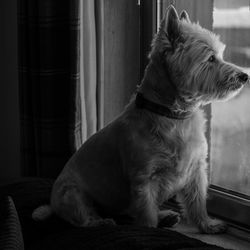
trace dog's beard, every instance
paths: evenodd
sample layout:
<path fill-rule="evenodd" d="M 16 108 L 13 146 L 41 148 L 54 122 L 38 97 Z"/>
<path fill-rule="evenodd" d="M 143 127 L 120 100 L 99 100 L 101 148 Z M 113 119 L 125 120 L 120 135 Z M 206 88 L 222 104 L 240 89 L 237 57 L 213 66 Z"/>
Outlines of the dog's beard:
<path fill-rule="evenodd" d="M 237 81 L 235 82 L 228 83 L 224 91 L 220 92 L 217 99 L 219 101 L 227 101 L 238 95 L 243 87 L 243 84 Z"/>

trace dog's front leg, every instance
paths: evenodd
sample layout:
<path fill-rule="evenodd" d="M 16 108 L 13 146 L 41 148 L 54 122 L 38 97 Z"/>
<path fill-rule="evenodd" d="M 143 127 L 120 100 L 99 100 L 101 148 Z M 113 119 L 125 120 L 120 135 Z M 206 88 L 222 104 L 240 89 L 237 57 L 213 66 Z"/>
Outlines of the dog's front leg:
<path fill-rule="evenodd" d="M 157 227 L 158 223 L 158 208 L 156 200 L 157 200 L 157 195 L 156 186 L 152 183 L 146 183 L 148 184 L 138 185 L 134 186 L 132 189 L 133 190 L 132 194 L 131 213 L 134 215 L 135 219 L 135 224 L 139 226 L 153 227 Z"/>
<path fill-rule="evenodd" d="M 184 206 L 185 211 L 189 219 L 197 225 L 201 232 L 210 234 L 221 233 L 226 231 L 227 227 L 225 223 L 221 221 L 216 219 L 212 219 L 208 216 L 206 207 L 207 189 L 208 183 L 207 178 L 206 165 L 205 161 L 200 161 L 198 168 L 196 168 L 187 184 L 180 193 L 179 197 Z"/>

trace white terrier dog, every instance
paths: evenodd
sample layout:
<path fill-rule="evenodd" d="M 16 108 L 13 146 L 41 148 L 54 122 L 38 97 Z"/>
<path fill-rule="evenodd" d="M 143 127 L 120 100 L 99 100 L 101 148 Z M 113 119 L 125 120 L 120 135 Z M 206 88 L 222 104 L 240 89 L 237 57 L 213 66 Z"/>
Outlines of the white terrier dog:
<path fill-rule="evenodd" d="M 137 93 L 121 115 L 107 126 L 88 139 L 68 162 L 56 181 L 53 187 L 50 206 L 43 206 L 36 209 L 33 213 L 33 219 L 43 219 L 47 217 L 53 212 L 67 221 L 77 226 L 91 226 L 116 222 L 106 218 L 125 213 L 133 218 L 136 225 L 152 227 L 167 224 L 168 218 L 175 218 L 174 222 L 178 222 L 179 214 L 168 210 L 160 211 L 159 206 L 175 194 L 182 204 L 188 217 L 203 233 L 219 233 L 225 231 L 226 225 L 220 221 L 209 217 L 206 210 L 207 182 L 207 144 L 205 136 L 205 119 L 201 106 L 217 100 L 225 100 L 237 94 L 248 80 L 248 76 L 237 66 L 224 62 L 222 58 L 224 47 L 215 34 L 190 21 L 187 13 L 183 11 L 179 18 L 174 6 L 169 6 L 158 33 L 152 43 L 152 49 L 149 56 L 150 61 L 147 67 L 141 85 L 137 88 Z"/>

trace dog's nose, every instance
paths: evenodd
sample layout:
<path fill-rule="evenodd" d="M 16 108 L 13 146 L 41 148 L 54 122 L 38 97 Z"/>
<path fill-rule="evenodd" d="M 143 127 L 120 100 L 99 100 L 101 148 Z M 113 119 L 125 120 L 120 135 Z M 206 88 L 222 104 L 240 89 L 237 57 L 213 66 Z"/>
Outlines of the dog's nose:
<path fill-rule="evenodd" d="M 248 79 L 248 75 L 244 73 L 240 73 L 238 76 L 239 80 L 242 82 L 246 82 Z"/>

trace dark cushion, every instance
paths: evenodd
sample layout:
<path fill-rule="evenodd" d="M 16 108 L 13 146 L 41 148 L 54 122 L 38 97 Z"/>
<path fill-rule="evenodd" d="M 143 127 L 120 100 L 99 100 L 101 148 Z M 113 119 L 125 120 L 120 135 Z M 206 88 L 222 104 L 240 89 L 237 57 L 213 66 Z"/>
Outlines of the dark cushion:
<path fill-rule="evenodd" d="M 0 186 L 0 196 L 11 195 L 15 203 L 22 227 L 25 247 L 25 249 L 44 250 L 55 249 L 66 250 L 89 249 L 169 249 L 173 250 L 178 249 L 192 249 L 209 250 L 224 249 L 219 247 L 207 244 L 198 240 L 191 238 L 170 230 L 164 229 L 157 229 L 131 226 L 127 225 L 111 226 L 104 226 L 89 228 L 75 228 L 54 215 L 49 219 L 42 222 L 36 222 L 32 220 L 31 215 L 33 210 L 37 207 L 44 204 L 48 204 L 51 190 L 53 184 L 53 180 L 43 179 L 30 179 L 8 185 Z"/>
<path fill-rule="evenodd" d="M 0 198 L 7 195 L 11 196 L 15 204 L 19 217 L 22 229 L 25 249 L 29 248 L 33 243 L 44 239 L 49 235 L 56 231 L 60 231 L 72 226 L 54 216 L 48 220 L 43 222 L 35 222 L 32 218 L 32 213 L 34 209 L 41 205 L 45 204 L 49 204 L 51 189 L 54 181 L 50 179 L 36 178 L 25 178 L 10 184 L 0 186 Z"/>
<path fill-rule="evenodd" d="M 150 250 L 166 249 L 175 250 L 179 249 L 180 250 L 194 249 L 198 250 L 218 250 L 222 248 L 204 243 L 198 240 L 190 238 L 179 233 L 165 229 L 159 229 L 142 227 L 128 226 L 122 225 L 124 226 L 107 226 L 88 228 L 75 228 L 66 230 L 62 232 L 56 232 L 34 246 L 34 249 L 41 250 L 79 250 L 86 249 L 107 250 L 111 250 L 115 249 L 119 250 L 136 249 L 141 250 L 145 249 Z"/>
<path fill-rule="evenodd" d="M 0 249 L 3 250 L 23 250 L 24 248 L 23 240 L 20 223 L 16 209 L 12 199 L 9 195 L 7 197 L 0 199 Z"/>

